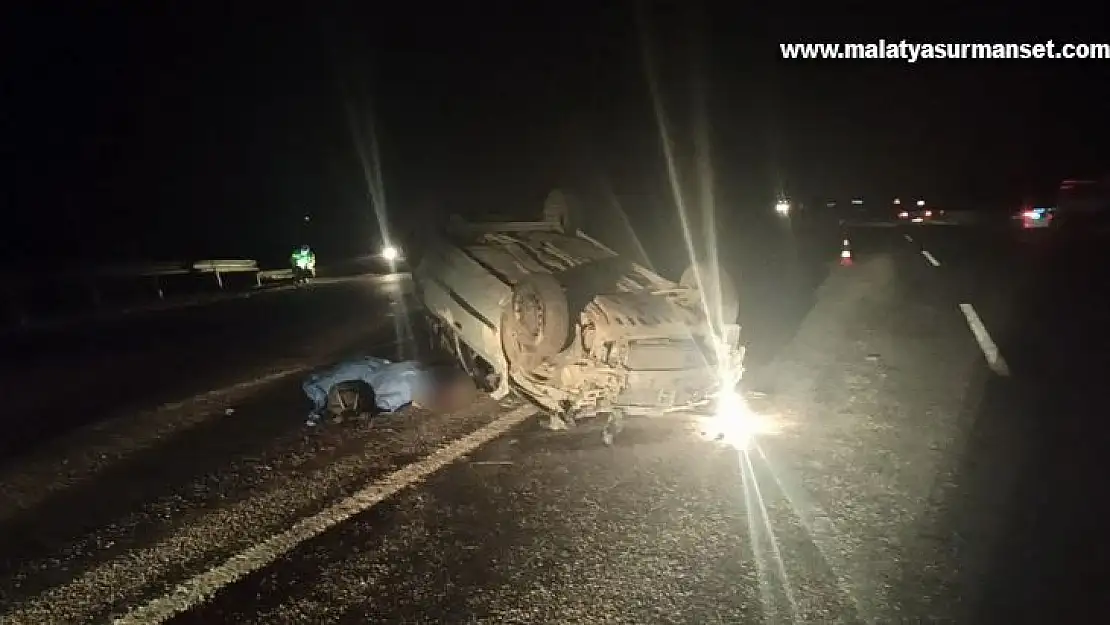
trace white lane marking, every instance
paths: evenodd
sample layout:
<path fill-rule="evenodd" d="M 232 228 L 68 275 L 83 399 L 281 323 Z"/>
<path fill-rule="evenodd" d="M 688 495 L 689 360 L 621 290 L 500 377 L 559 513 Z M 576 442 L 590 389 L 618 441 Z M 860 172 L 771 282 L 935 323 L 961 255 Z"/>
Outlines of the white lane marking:
<path fill-rule="evenodd" d="M 923 249 L 921 253 L 931 265 L 935 267 L 939 267 L 940 265 L 939 261 L 928 251 Z"/>
<path fill-rule="evenodd" d="M 913 237 L 908 234 L 904 234 L 904 236 L 905 240 L 909 242 L 913 242 Z"/>
<path fill-rule="evenodd" d="M 6 613 L 0 607 L 0 623 L 7 625 L 40 625 L 44 623 L 88 623 L 90 616 L 121 600 L 131 599 L 115 612 L 126 611 L 174 587 L 184 576 L 195 574 L 223 561 L 229 553 L 240 551 L 284 530 L 309 513 L 297 510 L 317 511 L 336 502 L 341 497 L 330 493 L 342 492 L 344 496 L 371 482 L 365 476 L 377 471 L 383 460 L 380 455 L 363 453 L 338 458 L 315 470 L 306 470 L 299 453 L 250 469 L 261 481 L 249 496 L 224 505 L 197 508 L 198 515 L 173 515 L 163 537 L 153 543 L 131 549 L 89 568 L 73 579 L 44 592 Z M 432 427 L 437 430 L 449 420 L 466 424 L 477 418 L 487 420 L 459 433 L 458 437 L 477 429 L 505 411 L 481 399 L 463 410 L 432 418 Z M 166 503 L 176 511 L 176 495 L 154 499 L 147 505 L 119 519 L 119 528 L 132 528 L 147 522 L 150 510 L 162 510 Z M 293 432 L 274 441 L 275 449 L 284 449 L 304 432 L 299 426 Z M 373 436 L 374 428 L 354 434 L 359 441 Z M 274 475 L 289 475 L 288 479 L 264 479 L 271 470 Z M 206 486 L 205 477 L 199 476 L 192 484 Z M 105 537 L 110 540 L 117 530 L 111 527 Z M 63 553 L 60 566 L 73 559 Z M 42 568 L 40 563 L 30 563 L 31 567 Z"/>
<path fill-rule="evenodd" d="M 522 406 L 415 463 L 406 466 L 363 488 L 354 494 L 312 516 L 300 520 L 289 529 L 235 555 L 223 563 L 180 584 L 176 588 L 115 620 L 116 625 L 144 625 L 164 623 L 175 616 L 204 604 L 220 590 L 271 564 L 301 544 L 356 515 L 366 511 L 402 490 L 415 485 L 464 456 L 504 434 L 535 414 L 535 407 Z"/>
<path fill-rule="evenodd" d="M 1009 369 L 1007 364 L 972 305 L 967 303 L 963 303 L 958 306 L 966 318 L 968 324 L 986 359 L 990 368 L 997 374 L 1001 376 L 1009 376 Z"/>

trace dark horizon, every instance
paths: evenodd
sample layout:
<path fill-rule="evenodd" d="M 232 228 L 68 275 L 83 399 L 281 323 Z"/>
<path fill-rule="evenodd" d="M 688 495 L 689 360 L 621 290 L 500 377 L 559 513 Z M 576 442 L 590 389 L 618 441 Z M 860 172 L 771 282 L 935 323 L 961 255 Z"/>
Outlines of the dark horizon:
<path fill-rule="evenodd" d="M 7 251 L 14 259 L 63 263 L 224 256 L 281 259 L 293 245 L 308 241 L 329 256 L 371 252 L 379 233 L 354 138 L 372 119 L 380 148 L 387 212 L 401 235 L 451 212 L 536 212 L 550 187 L 578 189 L 591 206 L 604 208 L 604 189 L 615 190 L 638 229 L 649 229 L 673 213 L 632 4 L 618 3 L 590 13 L 536 8 L 514 14 L 490 12 L 477 30 L 465 26 L 471 15 L 379 15 L 367 9 L 257 15 L 242 9 L 135 7 L 50 14 L 30 9 L 13 22 L 19 30 L 9 70 L 9 232 L 16 233 Z M 726 218 L 764 209 L 780 185 L 796 197 L 919 196 L 961 208 L 1002 205 L 1049 191 L 1064 177 L 1092 177 L 1110 170 L 1101 142 L 1109 130 L 1098 96 L 1105 73 L 1092 61 L 810 62 L 781 60 L 777 43 L 798 40 L 843 41 L 844 36 L 803 37 L 782 22 L 756 38 L 743 33 L 741 15 L 650 12 L 646 21 L 682 173 L 691 173 L 696 85 L 704 85 L 718 207 Z M 999 40 L 1030 40 L 993 34 Z"/>

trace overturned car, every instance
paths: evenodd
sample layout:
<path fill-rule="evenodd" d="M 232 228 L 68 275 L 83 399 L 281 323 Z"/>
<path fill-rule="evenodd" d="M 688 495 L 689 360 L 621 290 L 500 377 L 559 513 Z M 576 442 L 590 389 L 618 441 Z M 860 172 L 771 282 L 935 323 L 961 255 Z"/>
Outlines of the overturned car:
<path fill-rule="evenodd" d="M 567 421 L 604 414 L 611 417 L 710 410 L 721 391 L 731 392 L 742 375 L 743 347 L 739 344 L 738 306 L 734 288 L 727 278 L 710 277 L 708 266 L 692 265 L 677 284 L 624 257 L 573 227 L 569 199 L 557 190 L 548 198 L 542 222 L 465 223 L 455 218 L 413 272 L 416 290 L 424 306 L 432 336 L 457 357 L 464 368 L 498 398 L 513 391 Z"/>

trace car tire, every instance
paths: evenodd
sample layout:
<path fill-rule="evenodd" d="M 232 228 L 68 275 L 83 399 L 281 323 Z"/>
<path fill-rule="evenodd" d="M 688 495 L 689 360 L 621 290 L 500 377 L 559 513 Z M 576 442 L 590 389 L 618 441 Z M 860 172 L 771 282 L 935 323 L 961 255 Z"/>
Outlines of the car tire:
<path fill-rule="evenodd" d="M 531 274 L 513 286 L 512 293 L 503 310 L 500 331 L 504 352 L 511 365 L 524 369 L 533 369 L 545 358 L 553 356 L 564 350 L 570 340 L 570 318 L 567 297 L 561 284 L 551 274 Z"/>
<path fill-rule="evenodd" d="M 736 323 L 739 316 L 739 299 L 735 283 L 727 271 L 722 268 L 717 268 L 716 273 L 720 287 L 720 297 L 718 302 L 716 298 L 716 293 L 711 284 L 706 294 L 710 314 L 715 316 L 719 309 L 721 316 L 720 322 L 724 324 Z M 714 275 L 713 267 L 706 263 L 702 262 L 691 265 L 682 275 L 680 279 L 680 286 L 693 289 L 698 289 L 697 274 L 701 275 L 704 280 Z"/>
<path fill-rule="evenodd" d="M 512 314 L 507 304 L 501 315 L 500 333 L 502 348 L 508 366 L 512 369 L 523 371 L 529 371 L 533 370 L 542 363 L 543 357 L 534 351 L 527 348 L 518 338 L 512 322 Z"/>
<path fill-rule="evenodd" d="M 581 208 L 576 197 L 560 189 L 555 189 L 550 192 L 545 200 L 543 210 L 543 217 L 545 221 L 559 225 L 564 234 L 573 235 L 580 228 Z"/>

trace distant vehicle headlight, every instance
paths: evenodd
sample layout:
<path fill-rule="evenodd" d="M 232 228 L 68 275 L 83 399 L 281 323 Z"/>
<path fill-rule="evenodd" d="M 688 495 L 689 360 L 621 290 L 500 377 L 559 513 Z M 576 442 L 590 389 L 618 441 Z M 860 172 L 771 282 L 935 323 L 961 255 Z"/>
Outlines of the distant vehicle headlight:
<path fill-rule="evenodd" d="M 789 213 L 791 207 L 789 202 L 781 201 L 776 204 L 775 208 L 777 212 L 781 214 L 785 214 Z"/>
<path fill-rule="evenodd" d="M 399 250 L 395 247 L 391 245 L 386 245 L 381 251 L 381 255 L 384 260 L 391 262 L 398 260 L 400 258 L 400 254 Z"/>

